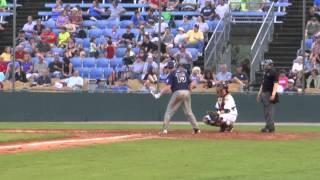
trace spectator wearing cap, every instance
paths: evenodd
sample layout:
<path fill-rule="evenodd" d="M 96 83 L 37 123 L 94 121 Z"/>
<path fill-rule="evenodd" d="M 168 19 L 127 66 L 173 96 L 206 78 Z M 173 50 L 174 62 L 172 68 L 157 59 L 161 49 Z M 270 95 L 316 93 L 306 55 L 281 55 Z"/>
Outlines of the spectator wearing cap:
<path fill-rule="evenodd" d="M 93 0 L 92 5 L 88 10 L 87 12 L 92 20 L 98 20 L 102 19 L 102 13 L 106 12 L 105 11 L 105 9 L 100 7 L 99 5 L 99 1 L 97 0 Z"/>
<path fill-rule="evenodd" d="M 51 31 L 51 29 L 50 28 L 46 28 L 41 34 L 40 37 L 42 42 L 46 44 L 48 44 L 52 47 L 53 47 L 57 40 L 57 37 L 55 33 Z"/>
<path fill-rule="evenodd" d="M 243 68 L 242 65 L 238 65 L 240 66 L 237 66 L 236 71 L 237 72 L 232 75 L 232 79 L 236 82 L 242 85 L 243 86 L 249 85 L 248 84 L 248 78 L 247 74 L 243 72 Z"/>
<path fill-rule="evenodd" d="M 134 26 L 137 27 L 141 27 L 139 26 L 145 24 L 145 20 L 143 16 L 142 16 L 140 11 L 138 10 L 136 10 L 134 14 L 131 18 L 131 20 Z"/>
<path fill-rule="evenodd" d="M 287 88 L 283 89 L 285 90 L 283 91 L 287 93 L 298 92 L 298 90 L 294 85 L 295 81 L 293 79 L 289 79 L 288 81 L 288 85 Z"/>
<path fill-rule="evenodd" d="M 203 51 L 204 43 L 204 36 L 203 32 L 199 31 L 199 25 L 197 24 L 195 24 L 193 29 L 189 30 L 186 34 L 187 46 L 193 48 L 197 48 L 199 52 L 201 52 Z"/>
<path fill-rule="evenodd" d="M 70 33 L 67 31 L 66 27 L 62 27 L 61 30 L 61 31 L 58 36 L 58 46 L 61 47 L 66 47 L 66 46 L 68 42 L 71 37 Z"/>
<path fill-rule="evenodd" d="M 186 35 L 183 27 L 179 27 L 178 29 L 178 33 L 175 37 L 174 40 L 174 44 L 177 48 L 179 45 L 182 45 L 186 43 Z"/>
<path fill-rule="evenodd" d="M 8 63 L 9 62 L 11 61 L 12 55 L 11 48 L 12 47 L 9 46 L 5 47 L 4 51 L 0 56 L 3 60 L 3 61 Z"/>
<path fill-rule="evenodd" d="M 311 72 L 311 75 L 308 77 L 307 82 L 307 88 L 315 88 L 319 89 L 320 87 L 320 77 L 317 69 L 313 69 Z"/>
<path fill-rule="evenodd" d="M 203 8 L 202 8 L 200 12 L 202 16 L 203 16 L 205 20 L 213 20 L 215 17 L 215 9 L 212 5 L 211 1 L 209 0 L 205 0 L 205 4 Z"/>
<path fill-rule="evenodd" d="M 129 44 L 134 45 L 135 43 L 135 36 L 133 32 L 131 32 L 131 27 L 129 26 L 127 26 L 126 31 L 122 36 L 122 38 L 120 42 L 120 44 L 125 45 L 123 46 L 128 46 Z"/>
<path fill-rule="evenodd" d="M 54 57 L 54 61 L 50 63 L 48 67 L 49 67 L 50 77 L 53 77 L 58 78 L 62 77 L 63 65 L 61 61 L 60 60 L 59 55 L 55 55 Z"/>
<path fill-rule="evenodd" d="M 119 1 L 117 0 L 113 0 L 112 2 L 112 6 L 106 11 L 109 13 L 110 17 L 109 16 L 108 20 L 113 20 L 120 21 L 120 16 L 126 12 L 126 11 L 120 4 L 119 6 Z"/>
<path fill-rule="evenodd" d="M 37 19 L 37 21 L 35 25 L 33 26 L 33 30 L 38 36 L 41 35 L 42 31 L 46 28 L 45 27 L 42 23 L 42 20 L 41 19 Z"/>
<path fill-rule="evenodd" d="M 169 11 L 177 10 L 178 9 L 179 1 L 180 0 L 168 0 L 167 3 L 166 10 Z"/>
<path fill-rule="evenodd" d="M 191 53 L 184 47 L 186 46 L 180 45 L 179 47 L 179 51 L 174 54 L 174 56 L 173 56 L 176 61 L 179 65 L 183 65 L 186 70 L 187 70 L 190 75 L 191 71 L 191 68 L 193 64 L 192 57 Z"/>
<path fill-rule="evenodd" d="M 230 11 L 229 6 L 226 2 L 225 4 L 225 0 L 218 0 L 218 3 L 216 7 L 215 12 L 217 16 L 218 19 L 223 19 L 229 12 Z"/>
<path fill-rule="evenodd" d="M 219 66 L 219 70 L 221 70 L 217 73 L 216 77 L 217 83 L 218 84 L 225 82 L 229 82 L 232 78 L 232 76 L 231 72 L 228 72 L 227 70 L 227 66 L 226 64 L 222 64 Z"/>
<path fill-rule="evenodd" d="M 56 25 L 58 28 L 62 28 L 63 27 L 67 24 L 69 23 L 69 18 L 66 10 L 64 10 L 60 16 L 59 15 L 56 21 Z"/>
<path fill-rule="evenodd" d="M 161 17 L 160 32 L 161 34 L 164 33 L 166 28 L 169 27 L 168 23 L 165 22 L 163 17 Z M 159 22 L 156 22 L 153 28 L 153 32 L 154 32 L 153 36 L 157 36 L 159 33 Z"/>
<path fill-rule="evenodd" d="M 77 7 L 73 7 L 71 10 L 71 14 L 69 16 L 70 23 L 75 24 L 73 25 L 81 26 L 83 22 L 82 14 L 78 12 L 80 11 L 78 9 Z"/>
<path fill-rule="evenodd" d="M 24 31 L 25 35 L 26 38 L 28 39 L 32 37 L 33 36 L 33 32 L 35 24 L 33 21 L 33 20 L 32 16 L 28 16 L 27 21 L 27 23 L 25 23 L 22 29 Z"/>
<path fill-rule="evenodd" d="M 169 52 L 170 49 L 173 48 L 174 38 L 173 33 L 172 35 L 171 30 L 168 26 L 165 30 L 165 33 L 161 36 L 162 44 L 163 42 L 166 48 L 166 52 Z"/>
<path fill-rule="evenodd" d="M 158 21 L 158 17 L 155 15 L 154 14 L 154 10 L 151 8 L 150 7 L 145 18 L 146 24 L 145 22 L 146 27 L 151 28 L 153 28 L 155 23 Z"/>

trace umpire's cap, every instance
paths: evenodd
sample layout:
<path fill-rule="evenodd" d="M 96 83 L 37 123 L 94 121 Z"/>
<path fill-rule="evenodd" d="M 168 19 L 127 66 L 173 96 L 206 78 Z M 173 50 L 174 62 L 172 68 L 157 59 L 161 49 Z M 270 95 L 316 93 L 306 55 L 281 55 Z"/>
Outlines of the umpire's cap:
<path fill-rule="evenodd" d="M 266 59 L 263 61 L 263 65 L 273 65 L 273 60 L 271 59 Z"/>

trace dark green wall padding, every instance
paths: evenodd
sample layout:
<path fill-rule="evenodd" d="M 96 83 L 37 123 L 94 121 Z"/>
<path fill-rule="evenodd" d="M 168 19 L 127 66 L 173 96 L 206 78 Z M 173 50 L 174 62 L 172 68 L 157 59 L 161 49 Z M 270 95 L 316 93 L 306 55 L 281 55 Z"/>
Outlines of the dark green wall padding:
<path fill-rule="evenodd" d="M 31 121 L 162 121 L 163 115 L 170 97 L 170 95 L 166 95 L 159 100 L 155 100 L 150 94 L 144 94 L 104 93 L 40 93 L 22 92 L 16 93 L 2 92 L 0 95 L 0 113 L 1 111 L 0 121 L 22 121 L 26 122 Z M 314 95 L 281 95 L 281 103 L 277 105 L 276 114 L 276 121 L 281 122 L 320 122 L 320 96 Z M 238 122 L 263 122 L 263 118 L 262 105 L 256 102 L 256 94 L 234 94 L 239 114 Z M 199 121 L 206 111 L 214 107 L 215 99 L 215 95 L 209 94 L 192 94 L 192 101 L 193 111 Z M 186 121 L 181 109 L 177 113 L 173 118 L 174 121 Z"/>

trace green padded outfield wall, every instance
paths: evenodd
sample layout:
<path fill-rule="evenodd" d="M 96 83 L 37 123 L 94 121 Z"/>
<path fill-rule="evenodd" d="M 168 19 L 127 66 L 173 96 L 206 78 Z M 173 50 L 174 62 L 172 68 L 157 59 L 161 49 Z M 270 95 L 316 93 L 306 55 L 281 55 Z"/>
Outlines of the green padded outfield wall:
<path fill-rule="evenodd" d="M 16 93 L 0 92 L 0 107 L 1 115 L 0 121 L 161 121 L 170 96 L 168 95 L 163 97 L 159 100 L 155 100 L 150 94 L 100 93 L 36 93 L 22 92 Z M 277 122 L 320 122 L 320 112 L 319 108 L 320 100 L 320 96 L 312 95 L 281 95 L 281 103 L 277 105 L 276 118 Z M 234 94 L 239 114 L 238 122 L 262 122 L 263 118 L 262 105 L 257 103 L 255 94 Z M 209 94 L 193 94 L 192 99 L 193 110 L 199 121 L 207 110 L 213 108 L 215 99 L 215 95 Z M 182 110 L 180 110 L 172 119 L 176 121 L 185 121 Z"/>

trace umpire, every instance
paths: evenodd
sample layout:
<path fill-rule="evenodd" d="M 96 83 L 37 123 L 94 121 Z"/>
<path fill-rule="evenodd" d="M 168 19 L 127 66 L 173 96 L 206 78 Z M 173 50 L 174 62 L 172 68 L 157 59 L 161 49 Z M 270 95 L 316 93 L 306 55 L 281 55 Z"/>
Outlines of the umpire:
<path fill-rule="evenodd" d="M 278 75 L 276 71 L 274 70 L 273 66 L 273 62 L 271 59 L 267 59 L 263 61 L 264 74 L 263 79 L 259 92 L 257 96 L 257 101 L 262 103 L 263 105 L 264 112 L 264 116 L 266 123 L 265 127 L 261 129 L 261 132 L 266 133 L 271 133 L 275 131 L 274 118 L 274 114 L 275 104 L 279 102 L 279 98 L 277 93 L 278 81 Z"/>

